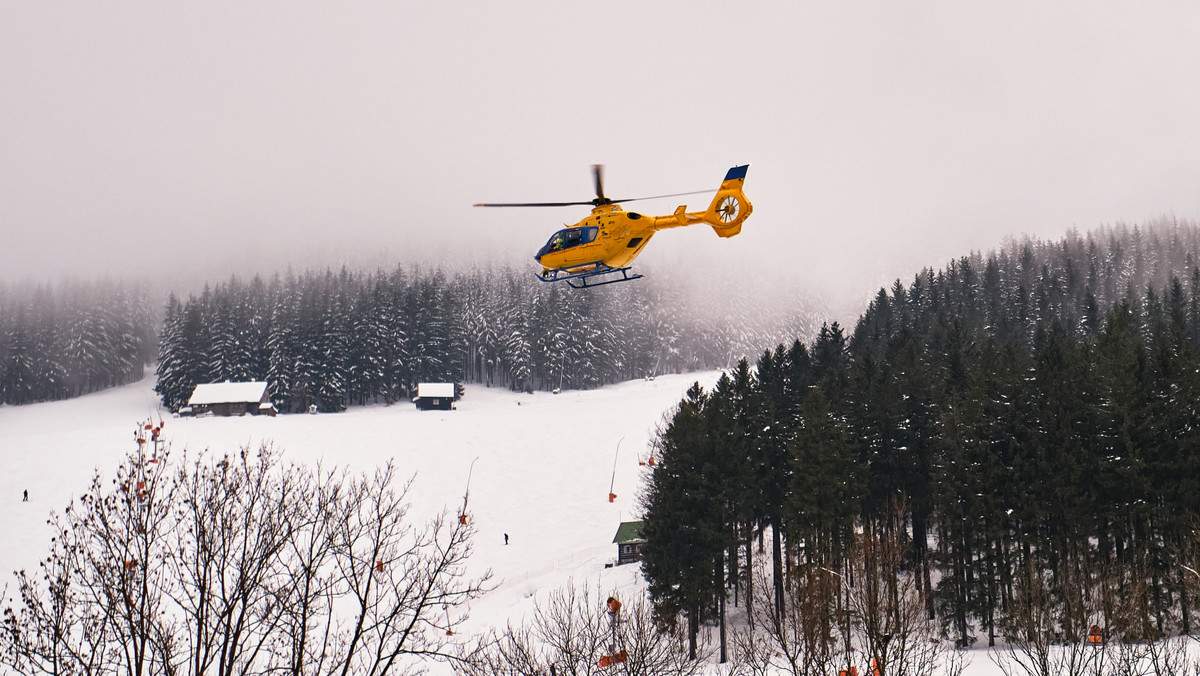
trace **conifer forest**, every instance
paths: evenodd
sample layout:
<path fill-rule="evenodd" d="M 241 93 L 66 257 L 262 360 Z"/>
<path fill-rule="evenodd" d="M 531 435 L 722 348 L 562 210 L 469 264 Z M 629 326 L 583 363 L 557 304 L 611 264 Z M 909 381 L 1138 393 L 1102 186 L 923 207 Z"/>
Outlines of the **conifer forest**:
<path fill-rule="evenodd" d="M 149 291 L 143 285 L 130 285 L 109 281 L 93 283 L 74 281 L 56 286 L 28 284 L 0 285 L 0 404 L 18 404 L 65 399 L 140 380 L 155 356 L 161 312 Z"/>
<path fill-rule="evenodd" d="M 820 646 L 853 610 L 860 634 L 871 637 L 872 604 L 855 605 L 848 589 L 872 585 L 887 543 L 899 543 L 900 555 L 875 598 L 892 627 L 904 601 L 897 580 L 910 580 L 919 610 L 960 646 L 1020 641 L 1044 631 L 1054 643 L 1081 643 L 1099 625 L 1107 638 L 1140 641 L 1195 632 L 1200 510 L 1200 230 L 1166 223 L 1156 227 L 1108 227 L 1055 242 L 1016 240 L 987 255 L 971 254 L 879 291 L 852 330 L 826 324 L 813 340 L 781 344 L 725 373 L 710 391 L 696 385 L 665 419 L 657 436 L 659 463 L 644 496 L 645 575 L 660 616 L 693 618 L 723 622 L 726 601 L 767 605 L 777 625 L 790 603 L 804 601 L 808 619 L 796 625 L 792 643 L 817 635 Z M 876 657 L 899 642 L 890 629 L 868 641 Z M 822 577 L 842 581 L 820 592 Z"/>
<path fill-rule="evenodd" d="M 506 387 L 516 390 L 584 389 L 657 374 L 724 367 L 767 341 L 795 335 L 812 335 L 820 320 L 812 304 L 797 303 L 787 312 L 773 312 L 762 298 L 732 296 L 726 305 L 698 302 L 677 283 L 650 278 L 583 291 L 534 281 L 531 275 L 509 269 L 448 273 L 441 269 L 397 268 L 390 272 L 315 272 L 246 281 L 234 278 L 182 301 L 174 297 L 168 301 L 159 348 L 157 392 L 172 411 L 185 404 L 196 383 L 248 380 L 267 380 L 271 398 L 280 411 L 340 411 L 351 405 L 408 401 L 419 382 L 451 382 Z"/>

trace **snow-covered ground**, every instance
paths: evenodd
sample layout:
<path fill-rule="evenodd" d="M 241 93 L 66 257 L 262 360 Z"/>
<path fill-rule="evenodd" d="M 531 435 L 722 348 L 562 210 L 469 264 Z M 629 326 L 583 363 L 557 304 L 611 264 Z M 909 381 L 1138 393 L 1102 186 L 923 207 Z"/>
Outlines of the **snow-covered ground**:
<path fill-rule="evenodd" d="M 520 394 L 501 389 L 471 386 L 455 411 L 418 411 L 411 405 L 358 407 L 339 414 L 222 418 L 173 418 L 159 408 L 151 380 L 69 401 L 0 408 L 0 591 L 11 581 L 11 570 L 35 568 L 46 552 L 50 533 L 45 519 L 87 488 L 95 470 L 110 477 L 123 454 L 133 446 L 137 423 L 162 415 L 166 421 L 164 433 L 177 459 L 182 450 L 224 452 L 268 442 L 284 452 L 284 459 L 370 470 L 393 459 L 402 476 L 414 475 L 411 516 L 422 519 L 459 506 L 470 476 L 470 508 L 478 529 L 473 565 L 493 570 L 497 589 L 472 605 L 468 630 L 501 625 L 528 612 L 535 594 L 575 583 L 597 584 L 626 598 L 642 591 L 638 566 L 603 567 L 617 556 L 612 540 L 620 521 L 638 518 L 637 496 L 648 468 L 641 466 L 657 424 L 694 381 L 710 387 L 718 374 L 709 372 L 629 382 L 586 392 Z M 992 676 L 1001 673 L 982 650 L 974 652 L 968 676 Z M 607 501 L 611 481 L 617 500 Z"/>

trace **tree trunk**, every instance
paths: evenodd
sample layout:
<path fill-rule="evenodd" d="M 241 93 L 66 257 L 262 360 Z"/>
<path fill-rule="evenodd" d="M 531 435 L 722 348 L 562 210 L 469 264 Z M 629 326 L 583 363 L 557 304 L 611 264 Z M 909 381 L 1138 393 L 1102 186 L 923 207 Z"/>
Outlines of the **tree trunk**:
<path fill-rule="evenodd" d="M 775 611 L 778 616 L 783 616 L 784 598 L 784 588 L 781 539 L 780 528 L 778 524 L 779 519 L 775 518 L 772 524 L 772 532 L 773 577 L 774 587 Z"/>
<path fill-rule="evenodd" d="M 754 627 L 754 617 L 752 609 L 753 603 L 753 581 L 754 577 L 753 554 L 753 524 L 748 524 L 746 535 L 745 547 L 746 553 L 746 614 L 750 630 L 753 631 Z"/>
<path fill-rule="evenodd" d="M 719 598 L 719 620 L 720 650 L 719 663 L 724 664 L 727 662 L 726 617 L 725 607 L 726 603 L 725 596 L 723 592 Z"/>
<path fill-rule="evenodd" d="M 1182 623 L 1181 630 L 1184 636 L 1191 636 L 1190 621 L 1190 614 L 1188 600 L 1188 585 L 1182 568 L 1179 574 L 1181 579 L 1179 581 L 1179 594 L 1182 618 Z"/>
<path fill-rule="evenodd" d="M 688 614 L 688 620 L 689 626 L 688 630 L 689 638 L 689 659 L 694 661 L 697 657 L 697 639 L 699 624 L 699 608 L 694 606 Z"/>

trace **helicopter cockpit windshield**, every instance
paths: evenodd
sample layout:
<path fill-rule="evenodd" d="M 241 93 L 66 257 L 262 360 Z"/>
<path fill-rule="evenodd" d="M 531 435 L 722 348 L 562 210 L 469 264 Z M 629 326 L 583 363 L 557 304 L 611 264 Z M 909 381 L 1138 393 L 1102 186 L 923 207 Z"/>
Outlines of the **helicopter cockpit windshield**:
<path fill-rule="evenodd" d="M 598 227 L 594 226 L 571 228 L 558 231 L 552 235 L 544 247 L 538 252 L 536 257 L 540 258 L 545 254 L 559 251 L 595 241 L 598 234 Z"/>

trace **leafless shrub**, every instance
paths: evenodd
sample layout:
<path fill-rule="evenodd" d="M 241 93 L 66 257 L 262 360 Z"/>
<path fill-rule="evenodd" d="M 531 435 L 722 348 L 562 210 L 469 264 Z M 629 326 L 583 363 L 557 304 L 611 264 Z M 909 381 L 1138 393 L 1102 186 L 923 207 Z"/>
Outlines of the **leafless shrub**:
<path fill-rule="evenodd" d="M 0 630 L 0 662 L 22 673 L 69 674 L 145 673 L 330 674 L 405 672 L 428 660 L 458 660 L 463 652 L 453 645 L 454 628 L 465 618 L 464 604 L 485 592 L 488 574 L 470 578 L 465 569 L 474 530 L 469 519 L 440 514 L 421 525 L 408 517 L 407 484 L 398 485 L 391 464 L 367 476 L 281 466 L 275 453 L 266 447 L 209 460 L 202 457 L 171 469 L 168 450 L 146 458 L 140 447 L 124 460 L 110 486 L 96 476 L 89 491 L 50 521 L 56 533 L 39 575 L 17 574 L 18 604 L 5 608 Z"/>
<path fill-rule="evenodd" d="M 737 674 L 830 674 L 850 666 L 853 658 L 847 647 L 844 622 L 848 616 L 841 601 L 842 577 L 840 573 L 820 566 L 802 566 L 785 579 L 783 612 L 777 612 L 769 571 L 764 565 L 749 573 L 756 577 L 751 587 L 757 596 L 750 605 L 753 620 L 734 634 L 733 672 Z"/>
<path fill-rule="evenodd" d="M 1175 636 L 1151 643 L 1146 646 L 1146 661 L 1148 665 L 1146 673 L 1155 676 L 1174 676 L 1185 672 L 1188 665 L 1188 638 L 1184 636 Z"/>
<path fill-rule="evenodd" d="M 1062 674 L 1084 674 L 1094 672 L 1098 653 L 1095 647 L 1083 641 L 1062 642 L 1055 616 L 1055 604 L 1046 575 L 1031 558 L 1018 577 L 1013 600 L 1002 619 L 1001 626 L 1005 641 L 989 650 L 989 657 L 1008 676 L 1054 676 Z"/>
<path fill-rule="evenodd" d="M 753 623 L 735 634 L 735 673 L 755 675 L 781 673 L 798 675 L 850 673 L 871 674 L 874 668 L 890 676 L 961 675 L 970 657 L 939 636 L 937 624 L 925 616 L 925 600 L 914 577 L 902 569 L 906 544 L 893 534 L 860 535 L 840 570 L 813 564 L 795 565 L 785 580 L 785 600 L 781 614 L 768 599 L 755 599 Z M 769 595 L 774 593 L 766 581 L 767 570 L 760 570 L 754 587 Z"/>
<path fill-rule="evenodd" d="M 497 674 L 528 676 L 542 676 L 553 674 L 585 676 L 614 673 L 613 667 L 618 667 L 618 673 L 640 676 L 658 676 L 698 674 L 702 672 L 712 651 L 706 642 L 701 642 L 702 658 L 690 661 L 682 648 L 682 636 L 664 634 L 654 620 L 650 604 L 643 598 L 623 599 L 619 611 L 612 615 L 606 606 L 607 596 L 599 588 L 568 586 L 550 593 L 546 600 L 536 605 L 529 620 L 521 625 L 510 624 L 503 630 L 493 633 L 481 642 L 476 651 L 456 664 L 456 672 L 470 676 Z M 602 666 L 602 658 L 624 654 L 610 666 Z"/>
<path fill-rule="evenodd" d="M 930 676 L 944 665 L 955 666 L 965 659 L 963 654 L 957 653 L 950 642 L 941 640 L 937 624 L 926 616 L 924 593 L 914 575 L 904 569 L 903 563 L 908 545 L 898 534 L 884 530 L 874 531 L 868 529 L 857 541 L 850 557 L 850 579 L 846 580 L 848 605 L 855 619 L 856 631 L 864 650 L 881 673 L 891 676 Z"/>
<path fill-rule="evenodd" d="M 162 475 L 138 453 L 126 458 L 108 487 L 97 473 L 88 491 L 60 515 L 54 514 L 48 522 L 54 529 L 49 555 L 39 564 L 41 576 L 30 576 L 25 570 L 16 573 L 20 605 L 6 607 L 0 642 L 18 672 L 51 674 L 102 673 L 115 664 L 124 664 L 134 673 L 171 670 L 175 646 L 172 622 L 163 616 L 167 599 L 163 591 L 163 562 L 169 551 L 168 542 L 174 528 L 170 506 L 178 488 L 172 477 Z"/>

